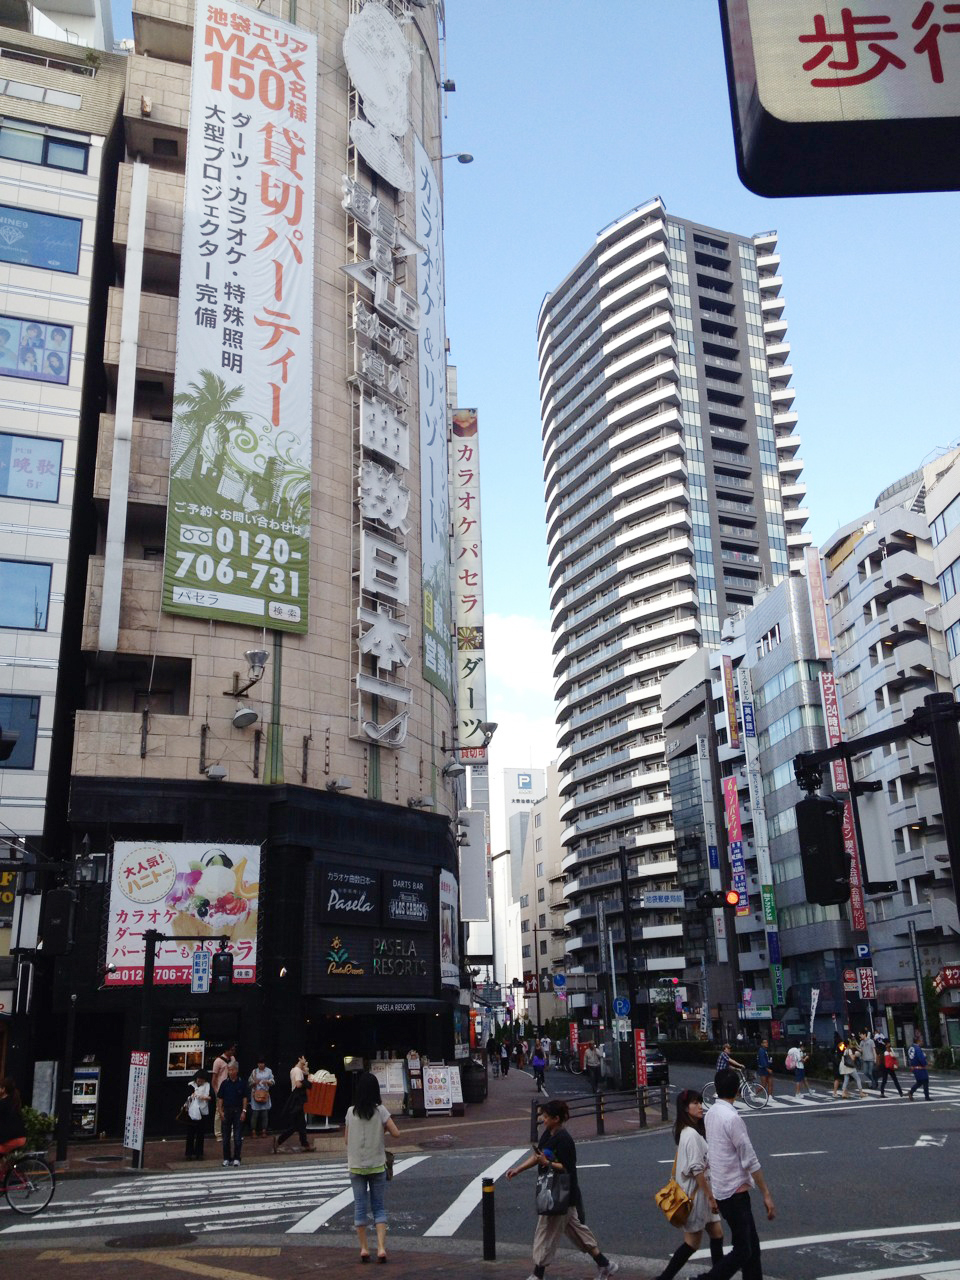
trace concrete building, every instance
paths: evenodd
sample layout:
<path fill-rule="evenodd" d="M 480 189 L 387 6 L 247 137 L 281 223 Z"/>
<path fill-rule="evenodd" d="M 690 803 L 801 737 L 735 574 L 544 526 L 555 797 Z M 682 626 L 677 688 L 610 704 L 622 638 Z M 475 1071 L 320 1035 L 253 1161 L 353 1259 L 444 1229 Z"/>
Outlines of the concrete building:
<path fill-rule="evenodd" d="M 395 1 L 304 0 L 292 25 L 252 8 L 134 0 L 136 55 L 126 62 L 125 141 L 112 234 L 116 272 L 106 315 L 105 387 L 92 482 L 72 754 L 63 781 L 70 841 L 113 853 L 105 916 L 82 912 L 71 982 L 82 1012 L 75 1051 L 122 1064 L 136 1039 L 147 899 L 170 880 L 156 926 L 171 933 L 228 934 L 235 963 L 231 994 L 203 1008 L 198 1034 L 206 1055 L 226 1040 L 263 1048 L 281 1069 L 300 1052 L 342 1074 L 344 1055 L 466 1054 L 469 1022 L 462 999 L 456 848 L 450 821 L 464 801 L 463 780 L 443 771 L 463 734 L 454 711 L 442 226 L 443 8 Z M 162 1058 L 162 1027 L 182 1005 L 184 974 L 175 943 L 159 944 L 152 1048 Z M 117 1068 L 102 1085 L 108 1127 L 121 1111 L 126 1074 Z M 165 1118 L 172 1084 L 162 1081 L 150 1101 Z"/>
<path fill-rule="evenodd" d="M 8 0 L 3 9 L 3 26 L 92 50 L 113 50 L 114 44 L 111 5 L 108 0 L 43 0 L 36 5 L 28 0 Z M 74 58 L 79 49 L 74 49 Z"/>
<path fill-rule="evenodd" d="M 98 392 L 110 250 L 108 232 L 119 153 L 119 109 L 124 86 L 125 58 L 103 52 L 91 61 L 74 45 L 32 34 L 25 14 L 4 14 L 20 26 L 0 26 L 4 73 L 0 83 L 0 396 L 3 406 L 0 463 L 0 728 L 13 749 L 0 763 L 0 857 L 25 850 L 42 854 L 52 759 L 58 683 L 76 672 L 61 656 L 70 634 L 68 580 L 76 493 L 90 483 L 89 447 L 96 419 L 83 408 Z M 7 871 L 0 896 L 0 1062 L 2 1066 L 16 967 L 8 958 L 14 877 Z M 57 850 L 55 830 L 45 842 Z"/>
<path fill-rule="evenodd" d="M 822 549 L 835 648 L 834 664 L 843 719 L 843 735 L 850 739 L 894 727 L 921 706 L 927 694 L 952 688 L 943 632 L 951 627 L 949 588 L 940 596 L 952 558 L 948 540 L 930 532 L 946 506 L 957 450 L 928 467 L 918 469 L 894 483 L 879 496 L 873 510 L 844 525 Z M 891 1011 L 898 1035 L 911 1036 L 919 994 L 912 939 L 915 935 L 922 972 L 932 976 L 960 961 L 960 931 L 929 738 L 907 738 L 854 759 L 853 781 L 880 787 L 859 797 L 868 874 L 873 881 L 895 883 L 894 891 L 867 896 L 868 926 L 878 1005 Z M 956 1006 L 960 993 L 952 990 L 945 998 L 945 1007 Z"/>
<path fill-rule="evenodd" d="M 661 681 L 697 647 L 718 644 L 724 619 L 799 567 L 808 537 L 789 358 L 776 233 L 746 237 L 671 216 L 656 197 L 604 228 L 588 251 L 543 301 L 538 330 L 560 776 L 571 967 L 591 972 L 599 965 L 596 901 L 605 894 L 624 938 L 615 850 L 626 844 L 633 891 L 675 886 L 677 865 L 660 706 Z M 643 948 L 650 977 L 683 972 L 685 958 L 680 937 L 643 931 Z M 626 966 L 623 946 L 616 951 L 617 969 Z"/>
<path fill-rule="evenodd" d="M 567 908 L 563 887 L 565 877 L 561 867 L 564 850 L 560 841 L 561 829 L 558 772 L 554 764 L 546 772 L 546 793 L 532 807 L 523 850 L 520 895 L 521 954 L 525 987 L 536 979 L 537 993 L 526 992 L 526 1016 L 535 1026 L 553 1018 L 567 1016 L 567 1001 L 555 995 L 554 974 L 565 974 L 566 965 L 564 913 Z"/>

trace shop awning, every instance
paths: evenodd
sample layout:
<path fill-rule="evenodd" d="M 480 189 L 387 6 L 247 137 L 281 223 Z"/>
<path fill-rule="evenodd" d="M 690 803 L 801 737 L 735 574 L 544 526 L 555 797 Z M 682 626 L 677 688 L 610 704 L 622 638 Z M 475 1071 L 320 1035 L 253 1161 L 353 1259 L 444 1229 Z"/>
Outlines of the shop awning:
<path fill-rule="evenodd" d="M 395 1014 L 440 1014 L 458 1007 L 455 1001 L 423 997 L 355 997 L 351 998 L 319 997 L 316 1002 L 319 1012 L 328 1015 L 351 1015 L 356 1014 L 369 1016 Z"/>

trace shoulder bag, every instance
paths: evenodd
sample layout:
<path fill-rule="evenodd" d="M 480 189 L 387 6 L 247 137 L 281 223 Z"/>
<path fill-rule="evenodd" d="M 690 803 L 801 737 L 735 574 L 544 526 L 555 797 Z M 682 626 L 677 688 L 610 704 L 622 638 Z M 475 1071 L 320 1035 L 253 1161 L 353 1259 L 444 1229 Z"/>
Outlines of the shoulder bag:
<path fill-rule="evenodd" d="M 672 1226 L 682 1229 L 685 1225 L 692 1209 L 693 1203 L 691 1199 L 675 1179 L 677 1156 L 675 1156 L 670 1180 L 655 1196 L 655 1202 Z"/>
<path fill-rule="evenodd" d="M 395 1157 L 394 1152 L 387 1150 L 385 1152 L 385 1165 L 386 1179 L 387 1181 L 392 1180 L 394 1173 L 394 1163 Z"/>
<path fill-rule="evenodd" d="M 564 1170 L 559 1170 L 550 1167 L 539 1170 L 536 1186 L 536 1213 L 541 1216 L 561 1216 L 566 1214 L 571 1206 L 571 1182 L 569 1173 Z"/>

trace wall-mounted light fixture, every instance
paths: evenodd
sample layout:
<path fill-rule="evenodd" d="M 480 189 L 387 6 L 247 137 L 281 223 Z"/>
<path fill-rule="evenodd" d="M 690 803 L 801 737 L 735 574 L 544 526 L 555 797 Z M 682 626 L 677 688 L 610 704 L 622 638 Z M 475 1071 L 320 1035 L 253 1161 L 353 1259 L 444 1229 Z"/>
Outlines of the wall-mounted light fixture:
<path fill-rule="evenodd" d="M 484 721 L 479 724 L 480 731 L 483 735 L 483 746 L 488 747 L 498 727 L 497 722 Z"/>
<path fill-rule="evenodd" d="M 268 657 L 267 651 L 262 649 L 252 649 L 245 651 L 244 656 L 248 666 L 248 679 L 245 684 L 240 685 L 240 673 L 235 671 L 233 675 L 233 688 L 223 691 L 225 696 L 240 697 L 261 680 Z"/>
<path fill-rule="evenodd" d="M 206 768 L 205 773 L 206 778 L 211 781 L 216 782 L 224 781 L 227 777 L 227 770 L 222 764 L 211 764 Z"/>
<path fill-rule="evenodd" d="M 259 719 L 259 713 L 250 707 L 238 702 L 237 707 L 232 718 L 233 726 L 238 729 L 243 729 L 254 725 Z"/>
<path fill-rule="evenodd" d="M 411 796 L 407 801 L 408 807 L 414 809 L 431 808 L 435 805 L 435 801 L 432 796 L 427 795 Z"/>
<path fill-rule="evenodd" d="M 455 159 L 461 164 L 471 164 L 474 160 L 474 156 L 470 153 L 462 152 L 460 153 L 448 153 L 439 157 L 440 161 L 447 159 Z"/>
<path fill-rule="evenodd" d="M 460 761 L 453 757 L 444 765 L 441 771 L 443 776 L 447 778 L 456 778 L 464 776 L 466 772 L 466 768 Z"/>

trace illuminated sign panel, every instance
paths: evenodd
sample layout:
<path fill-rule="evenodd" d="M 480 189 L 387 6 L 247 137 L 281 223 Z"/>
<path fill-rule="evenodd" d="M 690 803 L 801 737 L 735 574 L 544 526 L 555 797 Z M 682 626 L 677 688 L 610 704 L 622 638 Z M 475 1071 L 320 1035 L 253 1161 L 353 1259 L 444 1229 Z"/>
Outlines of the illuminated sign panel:
<path fill-rule="evenodd" d="M 955 189 L 960 183 L 960 10 L 956 3 L 928 0 L 880 5 L 864 0 L 720 0 L 739 173 L 745 185 L 762 195 L 775 196 Z"/>

